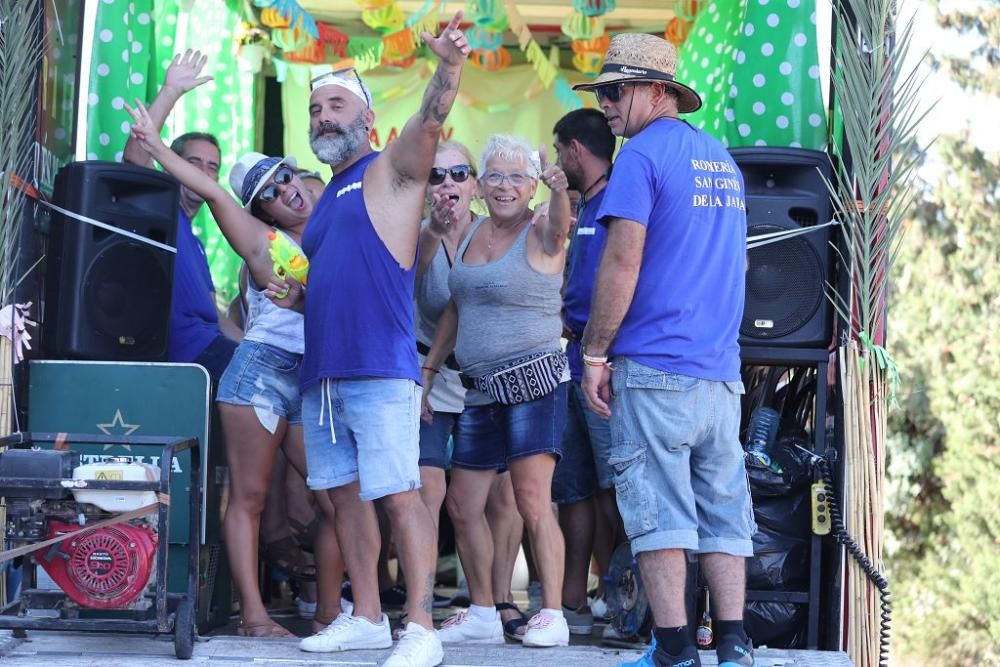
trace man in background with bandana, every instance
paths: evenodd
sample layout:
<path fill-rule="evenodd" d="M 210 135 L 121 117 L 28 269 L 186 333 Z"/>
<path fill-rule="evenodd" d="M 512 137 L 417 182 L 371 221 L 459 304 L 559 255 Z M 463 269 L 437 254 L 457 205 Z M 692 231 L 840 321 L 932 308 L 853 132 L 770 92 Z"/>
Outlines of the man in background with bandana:
<path fill-rule="evenodd" d="M 431 615 L 436 554 L 432 517 L 420 498 L 419 449 L 420 373 L 413 326 L 413 297 L 416 251 L 426 185 L 443 125 L 457 95 L 462 66 L 471 51 L 459 26 L 461 11 L 436 38 L 424 32 L 423 39 L 440 60 L 417 113 L 383 152 L 373 152 L 368 137 L 374 121 L 371 96 L 355 69 L 331 72 L 314 80 L 309 105 L 311 146 L 319 159 L 331 167 L 333 175 L 311 217 L 301 244 L 311 263 L 307 293 L 296 282 L 277 279 L 270 287 L 273 296 L 290 287 L 290 294 L 276 303 L 297 307 L 304 299 L 305 349 L 301 378 L 309 487 L 315 491 L 327 490 L 336 508 L 337 532 L 353 591 L 354 615 L 340 614 L 325 630 L 302 641 L 301 649 L 316 652 L 389 647 L 392 641 L 388 620 L 380 608 L 376 568 L 380 539 L 373 501 L 380 500 L 391 522 L 408 588 L 405 630 L 385 667 L 431 667 L 443 661 L 442 645 L 433 628 Z"/>

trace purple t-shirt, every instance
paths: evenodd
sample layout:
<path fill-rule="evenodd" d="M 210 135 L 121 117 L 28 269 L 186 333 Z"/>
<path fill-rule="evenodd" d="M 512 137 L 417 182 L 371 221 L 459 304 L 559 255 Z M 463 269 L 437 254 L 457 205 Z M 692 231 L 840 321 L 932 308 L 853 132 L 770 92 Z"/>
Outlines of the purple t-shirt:
<path fill-rule="evenodd" d="M 683 121 L 662 118 L 652 123 L 622 146 L 597 217 L 605 225 L 611 217 L 632 220 L 646 227 L 646 239 L 634 297 L 609 352 L 657 369 L 713 381 L 740 380 L 739 329 L 744 307 L 746 239 L 746 219 L 743 177 L 730 156 L 717 140 Z"/>
<path fill-rule="evenodd" d="M 180 210 L 178 219 L 171 312 L 168 340 L 168 361 L 188 363 L 195 361 L 214 339 L 221 334 L 216 307 L 212 296 L 214 288 L 204 248 L 193 232 L 190 218 Z"/>
<path fill-rule="evenodd" d="M 571 376 L 574 381 L 581 381 L 583 367 L 580 346 L 580 340 L 589 317 L 594 285 L 606 240 L 607 230 L 603 225 L 597 224 L 597 214 L 602 202 L 605 190 L 603 189 L 585 203 L 583 210 L 578 219 L 569 248 L 566 269 L 567 275 L 563 295 L 563 313 L 564 323 L 576 336 L 577 340 L 570 343 L 567 348 Z"/>

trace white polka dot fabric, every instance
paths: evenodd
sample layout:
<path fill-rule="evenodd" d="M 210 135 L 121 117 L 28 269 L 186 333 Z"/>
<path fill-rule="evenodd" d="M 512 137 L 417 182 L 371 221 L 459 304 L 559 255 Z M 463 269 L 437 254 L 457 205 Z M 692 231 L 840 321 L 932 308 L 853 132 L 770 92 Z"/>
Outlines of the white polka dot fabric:
<path fill-rule="evenodd" d="M 816 0 L 712 0 L 700 11 L 690 36 L 681 49 L 677 78 L 695 89 L 705 101 L 701 111 L 688 115 L 688 120 L 732 147 L 743 146 L 801 147 L 822 150 L 826 144 L 826 116 L 820 88 L 816 31 Z"/>

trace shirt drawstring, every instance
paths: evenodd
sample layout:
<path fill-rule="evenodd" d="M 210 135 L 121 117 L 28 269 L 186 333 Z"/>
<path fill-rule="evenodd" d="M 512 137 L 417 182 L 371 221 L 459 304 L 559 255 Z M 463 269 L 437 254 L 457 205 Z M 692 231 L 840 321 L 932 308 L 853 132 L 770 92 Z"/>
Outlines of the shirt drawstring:
<path fill-rule="evenodd" d="M 321 380 L 321 410 L 319 418 L 319 424 L 321 427 L 324 423 L 324 415 L 328 412 L 331 443 L 336 443 L 334 424 L 332 401 L 332 395 L 329 378 L 325 378 Z"/>

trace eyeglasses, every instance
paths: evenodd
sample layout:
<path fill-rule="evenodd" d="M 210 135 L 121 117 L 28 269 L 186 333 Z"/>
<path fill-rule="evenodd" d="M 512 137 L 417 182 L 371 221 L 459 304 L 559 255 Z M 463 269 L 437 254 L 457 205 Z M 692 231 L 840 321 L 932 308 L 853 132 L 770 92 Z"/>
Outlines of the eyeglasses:
<path fill-rule="evenodd" d="M 283 165 L 277 169 L 270 183 L 264 186 L 258 194 L 258 200 L 262 203 L 267 203 L 275 200 L 278 196 L 278 186 L 290 183 L 295 174 L 291 168 Z"/>
<path fill-rule="evenodd" d="M 481 180 L 489 187 L 500 187 L 504 181 L 508 181 L 512 187 L 518 188 L 524 185 L 529 181 L 534 180 L 534 177 L 528 174 L 515 172 L 510 174 L 505 174 L 498 172 L 489 172 L 483 176 Z"/>
<path fill-rule="evenodd" d="M 593 91 L 599 104 L 603 98 L 612 103 L 616 103 L 621 100 L 625 86 L 635 86 L 648 85 L 648 82 L 619 82 L 606 84 L 596 87 Z"/>
<path fill-rule="evenodd" d="M 439 167 L 432 167 L 428 181 L 429 185 L 439 185 L 444 182 L 446 175 L 450 175 L 452 180 L 456 183 L 461 183 L 467 180 L 472 173 L 471 165 L 455 165 L 447 168 Z"/>

